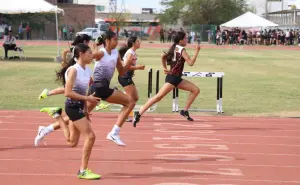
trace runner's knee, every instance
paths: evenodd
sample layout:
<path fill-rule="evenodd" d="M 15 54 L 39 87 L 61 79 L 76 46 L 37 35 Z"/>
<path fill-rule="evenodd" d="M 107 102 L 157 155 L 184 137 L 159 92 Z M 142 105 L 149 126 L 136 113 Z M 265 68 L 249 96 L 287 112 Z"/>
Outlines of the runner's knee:
<path fill-rule="evenodd" d="M 200 93 L 200 89 L 197 87 L 196 87 L 193 93 L 196 95 L 198 95 Z"/>

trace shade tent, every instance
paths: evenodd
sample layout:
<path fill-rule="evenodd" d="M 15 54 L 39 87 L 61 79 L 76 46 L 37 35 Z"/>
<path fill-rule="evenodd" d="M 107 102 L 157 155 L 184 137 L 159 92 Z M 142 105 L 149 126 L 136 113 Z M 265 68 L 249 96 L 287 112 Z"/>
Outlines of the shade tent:
<path fill-rule="evenodd" d="M 222 28 L 232 28 L 236 27 L 243 28 L 261 28 L 272 27 L 276 27 L 279 25 L 272 22 L 257 15 L 250 12 L 248 12 L 227 22 L 219 26 Z"/>
<path fill-rule="evenodd" d="M 57 7 L 43 0 L 28 0 L 30 1 L 24 0 L 7 0 L 6 2 L 1 4 L 0 9 L 0 13 L 5 14 L 14 14 L 33 13 L 55 13 L 56 19 L 56 28 L 57 36 L 58 52 L 58 56 L 60 55 L 59 50 L 59 44 L 58 25 L 58 18 L 57 14 L 60 13 L 64 13 L 64 10 Z"/>

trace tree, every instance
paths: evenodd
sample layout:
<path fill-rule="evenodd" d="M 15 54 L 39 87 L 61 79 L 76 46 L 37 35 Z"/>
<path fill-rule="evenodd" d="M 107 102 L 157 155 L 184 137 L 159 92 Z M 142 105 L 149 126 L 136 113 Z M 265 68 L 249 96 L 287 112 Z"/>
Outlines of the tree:
<path fill-rule="evenodd" d="M 45 26 L 48 23 L 53 23 L 55 20 L 55 15 L 52 13 L 25 13 L 23 14 L 1 14 L 2 17 L 11 25 L 15 24 L 19 25 L 21 22 L 27 24 L 28 22 L 32 30 L 36 30 L 38 35 L 39 35 L 40 31 L 44 32 Z"/>
<path fill-rule="evenodd" d="M 216 24 L 218 25 L 231 19 L 236 17 L 249 10 L 248 3 L 247 5 L 246 0 L 183 0 L 162 0 L 161 4 L 166 7 L 166 8 L 163 14 L 159 15 L 160 21 L 164 23 L 174 23 L 180 19 L 183 21 L 184 25 L 195 24 Z"/>
<path fill-rule="evenodd" d="M 126 21 L 129 19 L 131 14 L 130 13 L 125 11 L 120 11 L 122 12 L 118 12 L 110 13 L 109 16 L 109 20 L 110 18 L 112 22 L 112 26 L 116 26 L 115 27 L 117 30 L 117 34 L 119 34 L 119 28 L 121 28 L 126 25 Z"/>

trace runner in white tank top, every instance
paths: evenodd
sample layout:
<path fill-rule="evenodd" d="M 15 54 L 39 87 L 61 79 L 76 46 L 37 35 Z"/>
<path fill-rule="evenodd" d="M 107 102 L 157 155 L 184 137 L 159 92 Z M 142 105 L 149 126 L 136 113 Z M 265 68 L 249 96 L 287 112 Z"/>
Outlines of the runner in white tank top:
<path fill-rule="evenodd" d="M 125 91 L 127 95 L 128 95 L 136 102 L 137 102 L 139 98 L 137 89 L 133 81 L 134 71 L 137 70 L 144 70 L 145 66 L 143 65 L 137 65 L 137 59 L 136 50 L 140 48 L 140 41 L 137 37 L 133 37 L 133 36 L 128 38 L 126 47 L 122 47 L 119 52 L 120 55 L 123 60 L 123 64 L 127 69 L 128 67 L 128 71 L 125 75 L 121 76 L 119 74 L 118 79 L 119 83 L 121 84 Z M 128 117 L 127 120 L 129 122 L 133 121 Z"/>
<path fill-rule="evenodd" d="M 64 50 L 63 55 L 64 60 L 66 60 L 62 66 L 62 67 L 66 66 L 73 56 L 74 54 L 74 50 L 75 46 L 82 43 L 88 45 L 90 41 L 90 37 L 88 35 L 84 34 L 82 35 L 80 35 L 76 36 L 76 37 L 71 45 L 70 49 L 68 49 Z M 35 139 L 35 146 L 38 146 L 45 136 L 49 134 L 55 130 L 59 130 L 60 129 L 60 125 L 58 122 L 54 122 L 56 123 L 50 124 L 47 126 L 39 126 L 38 129 L 38 133 Z M 65 88 L 63 87 L 59 87 L 57 88 L 52 90 L 44 89 L 40 95 L 39 96 L 39 100 L 42 100 L 47 98 L 50 96 L 58 95 L 60 94 L 64 94 L 65 90 Z M 67 116 L 63 116 L 63 119 L 67 122 L 69 121 L 69 117 Z M 68 53 L 72 55 L 72 57 L 68 59 L 66 57 Z M 40 132 L 40 130 L 43 130 L 43 132 Z"/>
<path fill-rule="evenodd" d="M 94 50 L 99 51 L 103 50 L 101 49 L 104 48 L 104 44 L 103 41 L 102 36 L 99 36 L 95 41 L 94 46 Z M 103 100 L 102 100 L 99 105 L 96 106 L 96 110 L 99 111 L 97 110 L 102 110 L 107 109 L 110 105 L 110 104 L 106 102 Z M 99 61 L 95 61 L 94 59 L 95 67 L 97 66 Z"/>
<path fill-rule="evenodd" d="M 77 175 L 78 179 L 98 179 L 102 176 L 92 172 L 88 167 L 88 163 L 95 140 L 95 135 L 90 124 L 89 114 L 87 113 L 87 109 L 86 102 L 94 103 L 98 103 L 100 99 L 93 96 L 94 95 L 86 96 L 86 95 L 91 78 L 92 71 L 87 65 L 91 63 L 93 58 L 93 53 L 87 45 L 83 44 L 78 44 L 74 50 L 74 56 L 71 62 L 69 62 L 67 66 L 63 67 L 57 74 L 58 80 L 61 80 L 65 87 L 65 94 L 67 98 L 65 105 L 65 110 L 67 115 L 72 121 L 69 125 L 65 122 L 61 115 L 61 108 L 44 108 L 41 112 L 46 112 L 50 115 L 57 119 L 64 131 L 65 136 L 67 141 L 69 145 L 73 147 L 77 146 L 81 134 L 83 135 L 85 140 L 84 142 L 82 158 L 80 169 Z"/>
<path fill-rule="evenodd" d="M 125 146 L 125 143 L 122 142 L 119 135 L 120 129 L 123 125 L 127 116 L 130 114 L 135 105 L 134 101 L 128 96 L 120 91 L 110 88 L 110 83 L 116 68 L 117 68 L 119 75 L 123 75 L 127 72 L 127 68 L 123 67 L 119 54 L 116 48 L 118 44 L 118 39 L 115 33 L 111 31 L 108 31 L 102 36 L 100 41 L 104 44 L 105 48 L 99 49 L 101 50 L 94 54 L 97 63 L 94 69 L 94 81 L 90 88 L 89 93 L 95 93 L 95 96 L 100 98 L 110 103 L 118 104 L 123 105 L 123 109 L 122 109 L 114 126 L 111 132 L 107 135 L 107 139 L 112 141 L 121 146 Z M 88 106 L 88 110 L 91 111 L 94 109 L 97 104 L 93 104 L 89 103 Z"/>

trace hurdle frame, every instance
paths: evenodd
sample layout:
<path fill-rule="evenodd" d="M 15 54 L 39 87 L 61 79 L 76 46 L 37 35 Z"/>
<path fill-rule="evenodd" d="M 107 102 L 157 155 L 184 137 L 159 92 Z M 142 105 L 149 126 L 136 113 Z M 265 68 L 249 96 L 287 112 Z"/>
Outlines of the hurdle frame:
<path fill-rule="evenodd" d="M 225 73 L 223 72 L 183 72 L 182 76 L 185 77 L 191 77 L 210 78 L 217 78 L 217 86 L 216 105 L 216 109 L 189 109 L 189 111 L 194 112 L 216 112 L 219 114 L 220 114 L 224 113 L 223 109 L 223 105 L 222 101 L 223 97 L 223 78 L 225 75 Z M 173 90 L 173 97 L 172 108 L 172 112 L 178 112 L 180 108 L 179 107 L 179 89 L 175 87 Z"/>
<path fill-rule="evenodd" d="M 153 70 L 151 67 L 148 71 L 148 87 L 147 96 L 149 100 L 152 96 L 153 84 Z M 118 104 L 113 104 L 110 109 L 110 111 L 116 112 L 121 110 L 123 106 Z M 155 90 L 156 94 L 157 94 L 159 90 L 159 75 L 160 71 L 158 70 L 156 70 L 156 92 Z M 156 111 L 157 107 L 157 104 L 154 104 L 153 106 L 149 108 L 146 112 L 152 112 Z M 133 111 L 137 111 L 143 106 L 141 105 L 136 105 L 133 110 Z"/>

